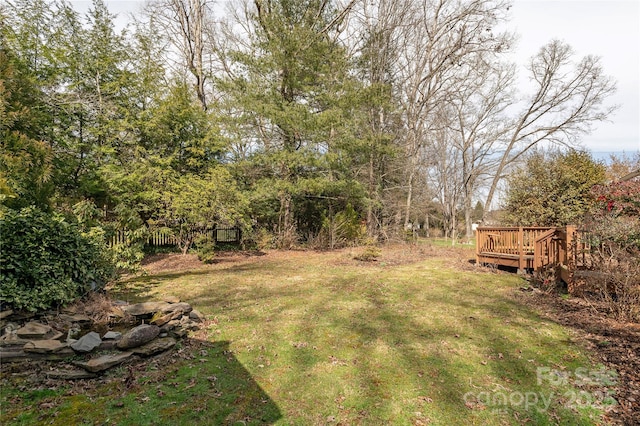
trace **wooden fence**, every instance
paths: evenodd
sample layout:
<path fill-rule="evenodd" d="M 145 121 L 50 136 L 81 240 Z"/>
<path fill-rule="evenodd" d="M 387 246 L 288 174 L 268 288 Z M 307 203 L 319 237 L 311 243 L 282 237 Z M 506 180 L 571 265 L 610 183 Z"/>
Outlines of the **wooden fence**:
<path fill-rule="evenodd" d="M 202 236 L 209 236 L 217 243 L 236 244 L 240 243 L 242 235 L 241 229 L 234 227 L 228 228 L 215 228 L 206 230 L 195 231 L 189 236 L 195 238 Z M 178 240 L 173 231 L 167 228 L 161 228 L 150 231 L 145 240 L 146 245 L 158 247 L 167 246 L 178 246 Z M 122 245 L 129 244 L 136 239 L 131 233 L 135 231 L 123 230 L 118 230 L 108 241 L 108 245 L 111 247 L 118 245 Z"/>

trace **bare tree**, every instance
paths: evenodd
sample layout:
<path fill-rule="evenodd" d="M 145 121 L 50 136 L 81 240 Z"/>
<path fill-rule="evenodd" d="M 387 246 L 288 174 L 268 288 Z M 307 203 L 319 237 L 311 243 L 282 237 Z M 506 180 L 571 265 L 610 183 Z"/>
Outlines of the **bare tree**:
<path fill-rule="evenodd" d="M 448 102 L 451 118 L 449 126 L 451 133 L 451 143 L 455 149 L 451 152 L 460 168 L 459 176 L 461 180 L 458 184 L 462 191 L 462 207 L 464 215 L 466 237 L 472 237 L 471 215 L 473 210 L 472 203 L 483 180 L 490 174 L 497 164 L 497 160 L 494 154 L 499 141 L 511 126 L 506 111 L 513 99 L 511 87 L 514 82 L 514 67 L 510 64 L 503 63 L 485 57 L 486 55 L 478 55 L 475 61 L 469 61 L 465 73 L 460 76 L 459 83 L 451 93 Z"/>
<path fill-rule="evenodd" d="M 459 82 L 459 75 L 463 66 L 469 59 L 485 52 L 493 53 L 505 50 L 510 43 L 510 36 L 504 33 L 494 34 L 492 29 L 504 19 L 508 3 L 500 1 L 478 0 L 463 2 L 452 0 L 424 0 L 416 3 L 413 18 L 405 23 L 411 28 L 401 48 L 401 56 L 398 64 L 401 77 L 401 97 L 407 165 L 405 177 L 406 197 L 404 219 L 405 225 L 409 223 L 414 186 L 420 166 L 419 161 L 430 157 L 418 154 L 425 147 L 428 133 L 439 131 L 442 122 L 433 119 L 436 108 L 443 104 Z"/>
<path fill-rule="evenodd" d="M 160 22 L 160 27 L 166 31 L 169 42 L 173 44 L 183 64 L 195 80 L 194 85 L 197 97 L 203 109 L 206 110 L 208 106 L 206 90 L 206 82 L 209 76 L 205 67 L 206 57 L 210 53 L 205 49 L 208 45 L 206 28 L 212 26 L 213 19 L 212 0 L 154 0 L 147 5 L 147 13 L 154 19 Z"/>
<path fill-rule="evenodd" d="M 559 145 L 567 145 L 576 144 L 578 137 L 590 131 L 594 123 L 606 120 L 617 107 L 604 105 L 605 99 L 615 91 L 615 83 L 612 78 L 604 74 L 598 57 L 586 56 L 577 64 L 572 63 L 572 50 L 566 43 L 555 40 L 542 47 L 538 54 L 533 57 L 528 67 L 535 90 L 514 122 L 500 148 L 499 159 L 495 169 L 485 204 L 485 215 L 489 210 L 499 183 L 510 166 L 514 164 L 526 153 L 534 147 L 543 142 Z"/>

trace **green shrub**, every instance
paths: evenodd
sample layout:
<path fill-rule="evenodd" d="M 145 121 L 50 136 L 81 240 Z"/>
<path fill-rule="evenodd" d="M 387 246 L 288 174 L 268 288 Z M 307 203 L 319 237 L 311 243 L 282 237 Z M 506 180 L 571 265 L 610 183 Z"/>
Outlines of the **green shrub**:
<path fill-rule="evenodd" d="M 381 254 L 381 250 L 377 246 L 373 245 L 367 245 L 362 252 L 354 256 L 353 258 L 360 261 L 367 262 L 371 262 L 376 261 Z"/>
<path fill-rule="evenodd" d="M 327 248 L 339 248 L 358 245 L 362 240 L 365 233 L 358 213 L 349 203 L 345 209 L 339 212 L 332 218 L 326 218 L 323 220 L 322 227 L 320 234 L 320 240 L 326 243 Z"/>
<path fill-rule="evenodd" d="M 44 213 L 33 208 L 25 208 L 18 211 L 8 210 L 0 213 L 0 303 L 16 309 L 24 309 L 30 311 L 45 309 L 69 302 L 90 290 L 102 287 L 112 275 L 113 271 L 101 233 L 83 235 L 77 225 L 67 222 L 61 215 Z"/>
<path fill-rule="evenodd" d="M 110 240 L 111 244 L 108 250 L 108 254 L 116 268 L 120 272 L 126 272 L 135 273 L 140 271 L 141 263 L 145 255 L 145 245 L 148 239 L 149 231 L 144 225 L 134 229 L 116 230 L 107 226 L 106 240 Z"/>
<path fill-rule="evenodd" d="M 212 263 L 215 257 L 215 245 L 216 247 L 215 239 L 210 235 L 203 234 L 195 238 L 195 250 L 197 254 L 200 261 L 207 264 Z"/>

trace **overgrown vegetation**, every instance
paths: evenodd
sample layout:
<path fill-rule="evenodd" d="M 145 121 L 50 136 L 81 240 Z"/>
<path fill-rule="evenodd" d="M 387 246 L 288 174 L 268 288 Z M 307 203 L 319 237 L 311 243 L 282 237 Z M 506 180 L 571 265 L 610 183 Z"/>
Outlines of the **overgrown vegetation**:
<path fill-rule="evenodd" d="M 587 244 L 586 253 L 574 253 L 586 261 L 589 272 L 576 274 L 577 287 L 573 291 L 590 299 L 606 303 L 613 317 L 623 320 L 640 321 L 640 182 L 637 177 L 627 181 L 618 180 L 640 170 L 640 154 L 634 157 L 612 158 L 608 167 L 596 162 L 585 152 L 569 151 L 570 152 L 537 153 L 529 157 L 524 167 L 509 177 L 510 185 L 507 196 L 505 220 L 510 224 L 530 226 L 562 226 L 571 224 L 578 226 Z M 556 281 L 557 273 L 551 269 L 540 274 L 536 279 L 545 291 L 554 292 L 565 287 Z M 604 184 L 607 173 L 611 182 Z"/>
<path fill-rule="evenodd" d="M 619 182 L 595 187 L 592 192 L 596 204 L 584 227 L 589 233 L 591 240 L 591 267 L 598 275 L 586 277 L 583 290 L 606 302 L 614 316 L 620 319 L 640 321 L 640 181 Z"/>

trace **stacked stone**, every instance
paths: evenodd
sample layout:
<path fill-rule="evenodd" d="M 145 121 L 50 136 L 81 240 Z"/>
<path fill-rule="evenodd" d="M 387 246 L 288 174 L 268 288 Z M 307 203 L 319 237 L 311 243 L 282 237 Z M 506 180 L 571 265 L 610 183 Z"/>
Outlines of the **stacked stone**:
<path fill-rule="evenodd" d="M 0 340 L 0 363 L 30 360 L 66 360 L 78 354 L 87 354 L 90 358 L 85 361 L 77 361 L 73 364 L 83 369 L 75 371 L 53 371 L 49 373 L 50 378 L 71 379 L 88 378 L 122 363 L 133 356 L 148 357 L 171 349 L 179 339 L 186 336 L 188 331 L 197 330 L 205 317 L 187 303 L 181 302 L 175 298 L 169 298 L 162 302 L 148 302 L 136 304 L 114 303 L 112 317 L 133 318 L 134 327 L 124 332 L 108 331 L 102 335 L 95 331 L 89 331 L 80 336 L 80 329 L 90 329 L 92 319 L 83 314 L 60 314 L 51 322 L 59 326 L 55 328 L 38 320 L 31 320 L 20 325 L 20 318 L 11 311 L 0 312 L 0 329 L 2 333 Z M 97 352 L 108 352 L 99 356 L 90 356 Z"/>

